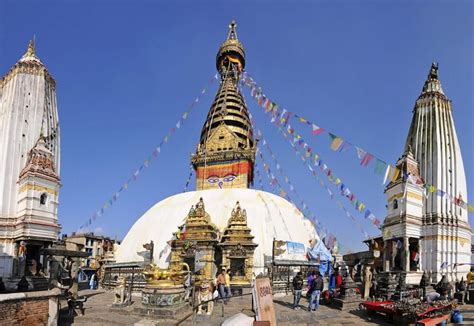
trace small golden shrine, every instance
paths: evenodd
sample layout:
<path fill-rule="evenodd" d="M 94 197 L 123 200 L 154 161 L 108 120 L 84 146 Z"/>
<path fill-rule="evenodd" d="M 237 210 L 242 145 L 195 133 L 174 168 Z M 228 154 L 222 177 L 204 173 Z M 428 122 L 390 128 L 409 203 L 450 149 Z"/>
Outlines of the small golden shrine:
<path fill-rule="evenodd" d="M 252 279 L 253 263 L 253 256 L 255 249 L 258 245 L 253 242 L 253 237 L 250 229 L 247 225 L 247 219 L 246 210 L 241 208 L 239 202 L 237 202 L 235 208 L 231 211 L 231 216 L 228 221 L 228 225 L 225 229 L 221 241 L 220 245 L 222 252 L 222 267 L 223 267 L 231 271 L 232 277 L 231 284 L 246 284 L 250 283 Z"/>
<path fill-rule="evenodd" d="M 195 270 L 195 258 L 197 254 L 200 258 L 200 261 L 204 266 L 198 273 L 200 279 L 204 278 L 211 279 L 215 276 L 216 269 L 215 264 L 215 248 L 218 242 L 218 229 L 211 221 L 209 214 L 205 210 L 203 199 L 201 198 L 195 207 L 191 207 L 182 230 L 174 234 L 174 238 L 171 244 L 171 258 L 170 265 L 171 269 L 178 269 L 182 268 L 182 262 L 186 263 L 190 267 L 191 271 Z"/>

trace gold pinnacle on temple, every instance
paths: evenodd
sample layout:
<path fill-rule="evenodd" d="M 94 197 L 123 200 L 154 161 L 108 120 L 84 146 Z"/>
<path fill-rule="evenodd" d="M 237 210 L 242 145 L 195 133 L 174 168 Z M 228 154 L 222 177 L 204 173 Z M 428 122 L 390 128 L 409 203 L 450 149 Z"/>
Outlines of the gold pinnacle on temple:
<path fill-rule="evenodd" d="M 237 38 L 236 23 L 233 19 L 230 24 L 227 38 L 220 46 L 216 56 L 216 67 L 220 76 L 220 85 L 201 132 L 199 143 L 196 152 L 192 157 L 192 164 L 196 171 L 197 185 L 198 190 L 217 188 L 247 188 L 253 183 L 253 166 L 255 159 L 255 143 L 248 110 L 244 99 L 238 87 L 240 78 L 245 66 L 245 53 L 243 45 Z"/>

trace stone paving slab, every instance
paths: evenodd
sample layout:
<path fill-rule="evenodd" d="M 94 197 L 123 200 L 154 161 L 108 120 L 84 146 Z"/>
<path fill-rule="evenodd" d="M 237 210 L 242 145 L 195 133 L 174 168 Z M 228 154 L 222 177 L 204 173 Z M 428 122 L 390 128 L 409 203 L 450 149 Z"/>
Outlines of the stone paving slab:
<path fill-rule="evenodd" d="M 140 296 L 132 296 L 133 305 L 120 309 L 112 307 L 113 297 L 113 291 L 91 290 L 80 291 L 80 295 L 86 295 L 88 299 L 85 304 L 85 315 L 72 318 L 67 318 L 67 305 L 65 301 L 61 302 L 61 325 L 97 325 L 112 326 L 132 325 L 141 326 L 164 325 L 176 325 L 176 320 L 153 319 L 138 315 L 133 312 L 134 307 L 141 307 Z M 274 298 L 276 314 L 277 314 L 278 325 L 299 325 L 303 326 L 310 325 L 390 325 L 381 317 L 368 318 L 363 311 L 344 312 L 321 304 L 317 312 L 308 312 L 306 299 L 301 299 L 301 310 L 292 310 L 292 296 Z M 218 326 L 226 319 L 233 315 L 241 312 L 253 317 L 251 296 L 231 298 L 228 304 L 224 306 L 220 303 L 216 303 L 211 317 L 207 320 L 197 321 L 195 325 Z M 465 317 L 474 319 L 474 305 L 470 311 L 467 308 Z M 188 326 L 192 325 L 192 318 L 188 319 L 180 325 Z M 222 316 L 222 305 L 224 309 L 224 316 Z"/>

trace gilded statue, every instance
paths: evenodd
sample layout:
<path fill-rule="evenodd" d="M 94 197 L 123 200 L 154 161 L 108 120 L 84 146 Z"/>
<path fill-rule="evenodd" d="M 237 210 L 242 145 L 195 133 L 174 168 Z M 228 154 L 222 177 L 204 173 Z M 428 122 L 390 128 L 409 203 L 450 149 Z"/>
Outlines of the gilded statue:
<path fill-rule="evenodd" d="M 151 285 L 168 286 L 183 284 L 186 276 L 190 273 L 189 265 L 183 262 L 180 269 L 175 267 L 170 269 L 163 269 L 154 264 L 150 264 L 145 266 L 143 273 L 147 282 L 147 284 Z"/>

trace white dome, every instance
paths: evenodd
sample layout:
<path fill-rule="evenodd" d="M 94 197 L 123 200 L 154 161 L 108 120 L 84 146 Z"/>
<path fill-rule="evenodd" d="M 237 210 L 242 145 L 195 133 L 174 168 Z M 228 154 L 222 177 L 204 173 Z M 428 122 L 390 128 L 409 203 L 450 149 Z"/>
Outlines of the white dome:
<path fill-rule="evenodd" d="M 173 234 L 184 222 L 192 205 L 198 203 L 200 197 L 203 198 L 205 209 L 214 224 L 222 231 L 226 227 L 232 211 L 238 200 L 242 208 L 246 210 L 248 223 L 255 242 L 258 246 L 254 254 L 254 268 L 261 271 L 266 262 L 271 261 L 272 253 L 272 243 L 273 239 L 298 242 L 308 245 L 310 239 L 319 239 L 312 223 L 294 206 L 285 199 L 266 192 L 250 189 L 219 189 L 215 190 L 194 191 L 178 194 L 167 198 L 157 203 L 142 216 L 131 228 L 116 252 L 116 263 L 137 262 L 143 262 L 145 253 L 144 244 L 154 240 L 154 262 L 163 268 L 168 267 L 169 246 L 167 246 L 167 241 L 171 240 Z"/>

